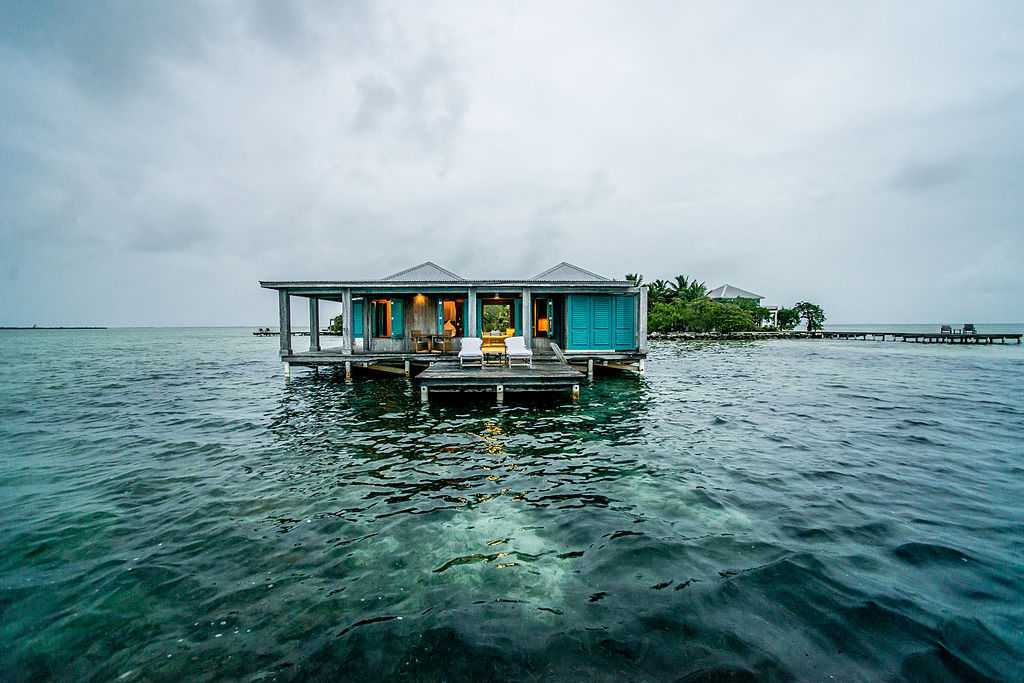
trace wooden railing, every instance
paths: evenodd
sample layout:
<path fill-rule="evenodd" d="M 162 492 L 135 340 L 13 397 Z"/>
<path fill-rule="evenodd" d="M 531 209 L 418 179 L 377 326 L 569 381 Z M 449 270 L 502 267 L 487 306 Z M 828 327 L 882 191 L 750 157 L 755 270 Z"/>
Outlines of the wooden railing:
<path fill-rule="evenodd" d="M 554 342 L 550 342 L 550 346 L 557 360 L 562 364 L 566 364 L 566 360 L 563 353 L 558 344 Z"/>

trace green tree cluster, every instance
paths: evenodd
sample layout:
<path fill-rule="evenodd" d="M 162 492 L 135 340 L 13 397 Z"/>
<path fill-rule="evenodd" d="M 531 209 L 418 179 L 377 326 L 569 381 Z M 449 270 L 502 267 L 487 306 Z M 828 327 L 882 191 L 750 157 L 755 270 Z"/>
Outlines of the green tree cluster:
<path fill-rule="evenodd" d="M 678 275 L 671 281 L 658 279 L 648 283 L 648 309 L 651 310 L 656 303 L 670 303 L 676 301 L 692 302 L 705 298 L 707 291 L 705 283 L 692 279 L 685 275 Z M 644 278 L 642 274 L 630 273 L 625 275 L 625 279 L 638 287 L 644 285 Z"/>
<path fill-rule="evenodd" d="M 653 332 L 683 331 L 699 333 L 714 332 L 727 333 L 760 330 L 770 317 L 770 311 L 753 300 L 715 301 L 708 299 L 705 283 L 684 275 L 678 275 L 670 281 L 658 279 L 648 283 L 648 329 Z M 808 330 L 820 329 L 825 319 L 825 314 L 821 307 L 809 302 L 799 302 L 791 308 L 781 307 L 777 315 L 779 329 L 792 330 L 803 319 L 807 321 Z M 644 282 L 643 274 L 631 273 L 624 277 L 636 286 L 642 286 Z"/>
<path fill-rule="evenodd" d="M 806 328 L 809 332 L 817 329 L 821 329 L 826 318 L 824 311 L 821 306 L 810 302 L 802 301 L 794 305 L 794 309 L 796 310 L 800 317 L 806 321 Z"/>
<path fill-rule="evenodd" d="M 342 315 L 338 315 L 331 319 L 328 329 L 331 333 L 340 334 L 342 333 Z"/>
<path fill-rule="evenodd" d="M 680 300 L 656 303 L 649 314 L 648 327 L 651 332 L 683 331 L 694 332 L 720 332 L 727 333 L 753 330 L 759 327 L 751 310 L 732 303 L 721 303 L 705 298 L 691 302 Z"/>
<path fill-rule="evenodd" d="M 777 314 L 778 328 L 784 330 L 793 330 L 800 321 L 800 313 L 794 308 L 780 307 Z"/>

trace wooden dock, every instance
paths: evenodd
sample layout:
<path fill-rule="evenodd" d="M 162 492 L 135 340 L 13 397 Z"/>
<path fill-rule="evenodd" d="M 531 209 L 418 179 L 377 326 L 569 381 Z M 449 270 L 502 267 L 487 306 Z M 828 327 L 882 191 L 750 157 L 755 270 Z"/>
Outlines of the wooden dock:
<path fill-rule="evenodd" d="M 576 369 L 555 355 L 535 354 L 533 367 L 516 364 L 511 367 L 496 364 L 460 366 L 456 356 L 449 354 L 407 353 L 351 354 L 338 350 L 323 350 L 315 352 L 294 353 L 285 357 L 285 377 L 290 377 L 292 366 L 303 366 L 317 369 L 323 367 L 343 368 L 345 380 L 351 379 L 355 370 L 403 376 L 413 378 L 419 388 L 421 400 L 427 401 L 430 395 L 438 393 L 490 393 L 495 395 L 498 401 L 502 401 L 506 392 L 570 392 L 574 399 L 579 397 L 580 385 L 592 375 Z"/>
<path fill-rule="evenodd" d="M 825 339 L 891 341 L 898 341 L 915 343 L 976 344 L 992 344 L 997 341 L 1002 344 L 1012 341 L 1021 344 L 1022 333 L 952 333 L 948 332 L 932 333 L 909 332 L 865 331 L 819 331 L 818 334 Z"/>
<path fill-rule="evenodd" d="M 535 360 L 532 367 L 517 365 L 511 367 L 492 365 L 460 367 L 458 361 L 446 360 L 435 363 L 416 376 L 422 401 L 427 401 L 430 395 L 435 393 L 468 392 L 493 392 L 500 403 L 506 392 L 537 392 L 570 391 L 574 399 L 579 397 L 580 385 L 586 378 L 584 374 L 557 360 Z"/>
<path fill-rule="evenodd" d="M 632 374 L 644 374 L 644 355 L 633 353 L 607 352 L 564 352 L 553 342 L 548 352 L 535 350 L 533 366 L 487 364 L 482 368 L 477 364 L 460 367 L 455 353 L 415 352 L 350 353 L 340 348 L 303 352 L 295 352 L 282 356 L 286 376 L 290 376 L 292 367 L 329 368 L 343 369 L 346 380 L 351 379 L 354 371 L 383 373 L 414 378 L 420 386 L 422 398 L 431 392 L 494 392 L 501 398 L 505 392 L 571 391 L 577 396 L 580 380 L 594 380 L 595 369 Z"/>

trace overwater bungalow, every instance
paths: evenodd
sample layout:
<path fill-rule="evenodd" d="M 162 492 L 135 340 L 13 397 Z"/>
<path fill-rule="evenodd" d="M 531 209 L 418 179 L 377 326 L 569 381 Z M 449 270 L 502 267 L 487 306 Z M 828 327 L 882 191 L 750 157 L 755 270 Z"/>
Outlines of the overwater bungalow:
<path fill-rule="evenodd" d="M 579 379 L 562 371 L 569 370 L 582 377 L 573 365 L 593 376 L 595 366 L 643 373 L 647 347 L 647 289 L 625 280 L 611 279 L 564 261 L 534 276 L 517 279 L 468 279 L 429 261 L 379 279 L 323 281 L 260 281 L 260 285 L 279 293 L 280 353 L 287 374 L 292 366 L 343 366 L 348 377 L 353 366 L 416 375 L 425 398 L 427 388 L 455 391 L 478 385 L 501 394 L 503 390 L 539 390 L 578 385 Z M 320 336 L 319 301 L 340 302 L 342 310 L 340 348 L 322 348 Z M 292 349 L 291 306 L 293 296 L 308 299 L 310 335 L 308 351 Z M 477 368 L 459 367 L 458 356 L 465 339 L 479 340 L 484 359 Z M 510 367 L 505 343 L 509 338 L 534 353 L 535 364 Z M 548 383 L 547 375 L 561 375 Z"/>

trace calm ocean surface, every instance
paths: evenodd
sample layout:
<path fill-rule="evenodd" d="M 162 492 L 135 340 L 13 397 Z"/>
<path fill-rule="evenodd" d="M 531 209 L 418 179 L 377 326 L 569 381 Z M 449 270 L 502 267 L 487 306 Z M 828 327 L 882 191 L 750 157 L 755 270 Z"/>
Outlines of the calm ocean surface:
<path fill-rule="evenodd" d="M 285 385 L 274 338 L 254 338 L 247 329 L 1 332 L 7 352 L 0 381 L 0 680 L 467 679 L 572 680 L 1024 680 L 1024 346 L 958 347 L 872 342 L 655 343 L 645 378 L 606 378 L 584 388 L 582 399 L 438 401 L 422 408 L 405 379 L 314 380 L 302 369 Z"/>

